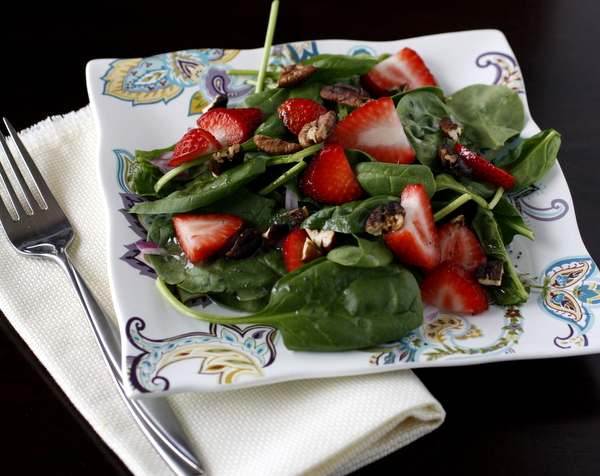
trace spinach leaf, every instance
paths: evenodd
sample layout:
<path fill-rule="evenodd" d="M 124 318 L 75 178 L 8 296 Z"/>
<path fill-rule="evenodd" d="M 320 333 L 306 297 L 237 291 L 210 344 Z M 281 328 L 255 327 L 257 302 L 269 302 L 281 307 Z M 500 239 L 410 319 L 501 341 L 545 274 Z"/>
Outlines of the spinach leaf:
<path fill-rule="evenodd" d="M 495 150 L 501 148 L 507 140 L 519 134 L 525 126 L 525 112 L 523 103 L 518 93 L 503 85 L 489 85 L 478 84 L 468 86 L 456 92 L 446 99 L 446 106 L 462 125 L 461 143 L 475 150 L 490 149 Z"/>
<path fill-rule="evenodd" d="M 459 182 L 452 176 L 448 174 L 438 174 L 435 179 L 437 191 L 447 190 L 451 190 L 461 194 L 467 194 L 471 200 L 473 200 L 479 205 L 487 208 L 488 204 L 486 200 L 480 195 L 479 190 L 471 188 Z"/>
<path fill-rule="evenodd" d="M 424 89 L 403 96 L 398 103 L 396 109 L 408 138 L 412 145 L 418 160 L 423 164 L 435 169 L 440 167 L 440 161 L 438 157 L 438 150 L 440 146 L 446 140 L 439 127 L 440 120 L 445 117 L 452 117 L 451 113 L 439 96 L 428 90 Z"/>
<path fill-rule="evenodd" d="M 495 219 L 502 236 L 503 243 L 507 245 L 511 243 L 515 235 L 519 234 L 525 236 L 533 241 L 534 239 L 534 233 L 526 224 L 518 209 L 510 202 L 502 196 L 498 202 L 492 210 Z"/>
<path fill-rule="evenodd" d="M 236 193 L 225 197 L 211 204 L 196 210 L 197 213 L 211 213 L 230 214 L 244 219 L 245 226 L 250 227 L 260 232 L 265 232 L 274 222 L 284 222 L 280 215 L 275 209 L 278 203 L 274 200 L 248 191 L 246 187 L 241 187 Z"/>
<path fill-rule="evenodd" d="M 353 56 L 345 55 L 341 55 L 322 54 L 313 57 L 303 62 L 306 64 L 312 64 L 317 67 L 317 71 L 311 76 L 307 82 L 326 82 L 331 83 L 370 72 L 379 61 L 378 59 L 366 54 L 361 54 Z"/>
<path fill-rule="evenodd" d="M 306 82 L 293 88 L 277 88 L 264 91 L 247 97 L 244 101 L 241 107 L 255 107 L 261 109 L 263 115 L 263 119 L 268 120 L 272 115 L 277 113 L 278 106 L 286 100 L 292 97 L 309 98 L 322 105 L 323 100 L 319 94 L 324 84 L 316 81 L 310 82 Z"/>
<path fill-rule="evenodd" d="M 328 259 L 344 266 L 373 267 L 385 266 L 391 263 L 393 259 L 393 254 L 381 238 L 365 238 L 353 235 L 357 243 L 356 245 L 345 245 L 339 246 L 331 250 L 327 255 Z"/>
<path fill-rule="evenodd" d="M 503 241 L 502 234 L 496 221 L 493 212 L 478 206 L 478 210 L 472 222 L 472 226 L 478 237 L 487 255 L 494 259 L 499 259 L 504 261 L 504 272 L 500 287 L 494 286 L 488 286 L 487 288 L 493 296 L 496 303 L 501 306 L 520 305 L 526 302 L 529 296 L 518 277 L 514 268 L 511 263 Z"/>
<path fill-rule="evenodd" d="M 355 165 L 355 171 L 357 179 L 365 192 L 372 196 L 381 195 L 389 195 L 400 196 L 402 191 L 408 184 L 415 183 L 422 183 L 431 198 L 436 189 L 435 180 L 432 172 L 430 168 L 424 165 L 416 164 L 396 164 L 377 162 L 363 162 Z"/>
<path fill-rule="evenodd" d="M 398 201 L 399 197 L 389 196 L 375 196 L 363 200 L 359 200 L 336 206 L 329 206 L 315 212 L 307 217 L 303 222 L 301 226 L 305 228 L 327 230 L 331 230 L 342 233 L 351 234 L 361 233 L 365 231 L 365 221 L 372 211 L 378 206 L 393 200 Z"/>
<path fill-rule="evenodd" d="M 186 261 L 179 256 L 169 254 L 151 255 L 149 258 L 158 275 L 168 284 L 175 285 L 193 294 L 227 293 L 231 299 L 236 299 L 240 301 L 250 301 L 268 296 L 271 289 L 278 279 L 286 273 L 280 250 L 270 249 L 258 252 L 252 258 L 235 260 L 237 259 L 218 258 L 210 264 L 203 266 L 187 266 Z"/>
<path fill-rule="evenodd" d="M 503 158 L 494 165 L 506 169 L 518 180 L 513 188 L 515 190 L 527 187 L 540 178 L 554 165 L 559 150 L 561 145 L 561 137 L 559 133 L 552 129 L 548 129 L 522 141 L 519 145 Z"/>
<path fill-rule="evenodd" d="M 189 183 L 185 189 L 174 192 L 166 197 L 153 201 L 137 203 L 129 211 L 133 213 L 145 214 L 182 213 L 206 206 L 235 192 L 242 186 L 252 181 L 266 170 L 266 157 L 256 157 L 226 171 L 218 177 L 210 176 L 209 178 L 201 177 Z"/>

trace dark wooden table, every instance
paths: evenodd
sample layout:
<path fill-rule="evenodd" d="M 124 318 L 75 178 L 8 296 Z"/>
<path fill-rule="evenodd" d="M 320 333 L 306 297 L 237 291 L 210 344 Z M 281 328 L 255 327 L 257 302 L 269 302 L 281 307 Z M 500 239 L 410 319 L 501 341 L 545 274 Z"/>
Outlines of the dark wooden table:
<path fill-rule="evenodd" d="M 593 258 L 600 263 L 599 177 L 600 91 L 599 35 L 600 3 L 595 0 L 528 0 L 429 2 L 376 1 L 352 8 L 348 2 L 307 1 L 282 3 L 274 43 L 311 39 L 343 38 L 369 40 L 391 40 L 459 30 L 494 28 L 504 31 L 522 67 L 532 116 L 542 129 L 554 128 L 563 135 L 563 144 L 559 159 L 571 188 L 581 233 Z M 376 474 L 459 473 L 465 475 L 591 475 L 600 473 L 600 354 L 580 357 L 501 363 L 452 368 L 417 370 L 418 375 L 448 412 L 446 423 L 433 433 L 355 473 L 359 475 Z M 256 48 L 263 44 L 270 2 L 231 1 L 227 2 L 119 2 L 107 0 L 77 4 L 70 2 L 16 3 L 11 11 L 4 10 L 0 32 L 3 53 L 0 62 L 0 114 L 9 118 L 17 129 L 23 129 L 51 115 L 64 114 L 89 104 L 83 71 L 88 60 L 104 57 L 139 57 L 175 50 L 202 47 Z M 0 318 L 0 473 L 36 475 L 129 474 L 125 468 L 89 428 L 4 319 Z"/>

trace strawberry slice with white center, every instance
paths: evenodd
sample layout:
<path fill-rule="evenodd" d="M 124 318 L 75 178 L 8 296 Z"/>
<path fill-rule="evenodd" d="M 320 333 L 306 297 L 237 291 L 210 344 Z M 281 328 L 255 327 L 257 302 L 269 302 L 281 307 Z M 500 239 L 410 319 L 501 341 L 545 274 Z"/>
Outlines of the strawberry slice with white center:
<path fill-rule="evenodd" d="M 236 234 L 242 228 L 244 221 L 240 218 L 232 215 L 224 214 L 185 214 L 175 216 L 173 220 L 176 236 L 183 251 L 190 261 L 197 262 L 212 257 L 224 247 Z"/>
<path fill-rule="evenodd" d="M 422 184 L 410 184 L 404 188 L 401 197 L 401 205 L 405 212 L 404 223 L 399 230 L 389 232 L 383 235 L 384 240 L 396 258 L 405 263 L 423 267 L 427 269 L 434 269 L 441 260 L 441 254 L 436 227 L 434 221 L 430 200 Z"/>
<path fill-rule="evenodd" d="M 488 299 L 484 289 L 472 275 L 460 263 L 451 260 L 441 261 L 434 271 L 423 280 L 420 286 L 421 295 L 424 303 L 435 307 L 439 310 L 444 312 L 465 313 L 480 313 L 488 309 Z"/>
<path fill-rule="evenodd" d="M 464 220 L 464 216 L 460 215 L 457 219 L 445 224 L 438 228 L 438 235 L 441 251 L 441 260 L 452 260 L 461 263 L 469 272 L 473 273 L 477 267 L 487 262 L 487 257 L 483 248 L 476 236 L 466 225 Z"/>
<path fill-rule="evenodd" d="M 391 96 L 390 88 L 394 86 L 400 86 L 407 84 L 409 89 L 427 86 L 436 86 L 437 84 L 434 77 L 429 70 L 422 58 L 413 50 L 409 48 L 403 48 L 402 50 L 380 62 L 374 67 L 372 71 L 360 77 L 361 86 L 370 93 L 371 97 Z"/>
<path fill-rule="evenodd" d="M 371 101 L 354 110 L 337 124 L 331 136 L 327 139 L 326 143 L 337 143 L 346 148 L 362 150 L 380 162 L 408 164 L 415 160 L 415 154 L 411 144 L 405 132 L 393 102 L 391 98 L 386 97 Z"/>
<path fill-rule="evenodd" d="M 487 160 L 481 157 L 466 147 L 456 142 L 452 150 L 461 157 L 466 165 L 472 170 L 471 177 L 480 180 L 486 181 L 497 187 L 501 187 L 507 190 L 513 187 L 516 182 L 516 178 L 506 170 L 496 166 Z"/>
<path fill-rule="evenodd" d="M 299 183 L 301 194 L 327 204 L 340 205 L 357 199 L 362 195 L 363 191 L 347 159 L 342 146 L 338 144 L 326 144 L 310 162 Z"/>
<path fill-rule="evenodd" d="M 250 139 L 262 121 L 263 116 L 261 110 L 257 108 L 214 108 L 201 115 L 196 122 L 199 128 L 209 131 L 219 142 L 224 149 L 235 144 L 240 144 Z"/>
<path fill-rule="evenodd" d="M 173 154 L 167 165 L 174 167 L 212 153 L 222 148 L 221 145 L 211 133 L 203 129 L 194 128 L 188 131 L 180 140 L 175 147 Z"/>

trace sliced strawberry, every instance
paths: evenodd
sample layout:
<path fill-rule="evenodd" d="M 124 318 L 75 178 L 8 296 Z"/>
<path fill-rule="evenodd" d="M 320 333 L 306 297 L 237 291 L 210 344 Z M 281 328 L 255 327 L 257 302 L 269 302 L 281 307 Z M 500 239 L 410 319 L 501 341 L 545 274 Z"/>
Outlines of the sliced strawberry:
<path fill-rule="evenodd" d="M 313 121 L 327 112 L 327 109 L 322 105 L 309 98 L 290 98 L 283 102 L 278 108 L 278 114 L 287 129 L 294 134 L 298 135 L 305 124 Z"/>
<path fill-rule="evenodd" d="M 470 272 L 473 273 L 476 267 L 487 262 L 485 251 L 474 233 L 467 227 L 463 216 L 455 220 L 445 224 L 438 228 L 438 237 L 441 250 L 441 260 L 451 260 L 459 262 Z"/>
<path fill-rule="evenodd" d="M 426 86 L 436 86 L 437 83 L 422 59 L 414 50 L 405 47 L 394 55 L 387 58 L 376 65 L 371 72 L 360 77 L 361 86 L 370 93 L 372 97 L 391 96 L 390 87 L 395 86 L 400 86 L 407 84 L 409 89 Z"/>
<path fill-rule="evenodd" d="M 302 259 L 305 243 L 309 238 L 307 232 L 301 228 L 296 228 L 285 237 L 282 247 L 284 261 L 287 271 L 290 272 L 304 264 Z"/>
<path fill-rule="evenodd" d="M 432 273 L 423 280 L 420 286 L 423 303 L 436 307 L 439 311 L 462 313 L 479 313 L 488 309 L 488 298 L 483 288 L 472 275 L 460 263 L 450 260 L 441 262 Z"/>
<path fill-rule="evenodd" d="M 299 183 L 301 192 L 305 196 L 312 198 L 321 202 L 333 205 L 340 205 L 357 199 L 362 195 L 363 191 L 349 163 L 341 145 L 335 144 L 326 144 L 311 161 Z"/>
<path fill-rule="evenodd" d="M 471 175 L 474 179 L 487 181 L 496 187 L 501 187 L 507 190 L 513 187 L 516 182 L 516 178 L 506 170 L 497 167 L 487 160 L 481 157 L 464 146 L 458 143 L 453 146 L 454 152 L 460 155 L 465 163 L 472 171 Z"/>
<path fill-rule="evenodd" d="M 337 124 L 331 136 L 327 139 L 326 143 L 339 143 L 343 148 L 359 149 L 370 155 L 378 161 L 383 162 L 408 164 L 415 160 L 415 153 L 407 137 L 391 98 L 381 98 L 369 102 L 354 110 Z"/>
<path fill-rule="evenodd" d="M 257 108 L 214 108 L 201 115 L 196 122 L 198 127 L 208 131 L 219 141 L 223 148 L 227 148 L 235 144 L 240 144 L 250 139 L 256 129 L 262 121 L 263 116 L 261 110 Z"/>
<path fill-rule="evenodd" d="M 174 149 L 172 157 L 167 165 L 172 166 L 177 166 L 209 154 L 222 148 L 220 144 L 211 133 L 203 129 L 194 128 L 188 131 L 180 140 Z"/>
<path fill-rule="evenodd" d="M 244 223 L 242 219 L 233 215 L 221 214 L 184 214 L 173 217 L 173 223 L 178 241 L 184 252 L 190 261 L 195 262 L 209 258 L 215 254 L 225 246 L 229 241 L 242 227 Z"/>
<path fill-rule="evenodd" d="M 401 197 L 401 204 L 405 211 L 404 224 L 399 230 L 390 232 L 383 235 L 385 242 L 396 258 L 405 263 L 420 266 L 427 269 L 434 269 L 441 260 L 441 252 L 431 206 L 430 200 L 422 184 L 410 184 L 404 188 Z"/>

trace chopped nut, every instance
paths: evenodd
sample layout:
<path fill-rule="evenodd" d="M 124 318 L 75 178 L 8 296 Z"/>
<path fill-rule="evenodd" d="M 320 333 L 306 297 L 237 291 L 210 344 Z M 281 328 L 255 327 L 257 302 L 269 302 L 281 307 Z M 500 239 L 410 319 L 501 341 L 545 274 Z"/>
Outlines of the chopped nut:
<path fill-rule="evenodd" d="M 372 100 L 368 92 L 361 88 L 351 85 L 343 83 L 338 83 L 332 86 L 324 86 L 320 92 L 321 98 L 345 105 L 355 107 L 359 107 Z"/>
<path fill-rule="evenodd" d="M 310 238 L 306 238 L 302 251 L 301 260 L 306 263 L 323 256 L 322 252 Z"/>
<path fill-rule="evenodd" d="M 309 237 L 321 252 L 325 253 L 331 250 L 335 243 L 336 233 L 332 230 L 318 230 L 305 228 L 306 231 Z"/>
<path fill-rule="evenodd" d="M 224 151 L 215 152 L 211 157 L 208 163 L 208 167 L 209 169 L 215 177 L 220 176 L 224 171 L 242 163 L 244 160 L 245 152 L 240 144 L 234 144 Z"/>
<path fill-rule="evenodd" d="M 462 131 L 460 126 L 452 121 L 449 117 L 445 117 L 440 120 L 439 125 L 440 129 L 445 136 L 455 141 L 459 140 Z"/>
<path fill-rule="evenodd" d="M 297 63 L 288 66 L 283 69 L 278 80 L 277 87 L 282 88 L 287 88 L 299 85 L 306 81 L 317 69 L 314 65 L 305 65 L 301 63 Z"/>
<path fill-rule="evenodd" d="M 304 125 L 298 136 L 299 141 L 301 146 L 305 148 L 318 143 L 323 142 L 332 134 L 337 121 L 337 117 L 335 111 L 328 111 L 328 112 L 320 116 L 315 120 Z"/>
<path fill-rule="evenodd" d="M 475 269 L 475 277 L 482 285 L 499 286 L 501 285 L 503 273 L 504 273 L 503 260 L 491 260 L 486 263 L 479 266 Z"/>
<path fill-rule="evenodd" d="M 287 235 L 289 231 L 289 225 L 285 224 L 272 224 L 268 229 L 268 230 L 263 233 L 263 237 L 269 245 L 273 245 L 277 243 L 283 239 Z"/>
<path fill-rule="evenodd" d="M 299 226 L 308 216 L 308 211 L 306 207 L 302 207 L 286 212 L 286 214 L 290 222 L 290 225 L 293 227 Z"/>
<path fill-rule="evenodd" d="M 278 138 L 272 138 L 268 136 L 260 134 L 254 135 L 254 142 L 258 149 L 269 154 L 276 155 L 280 155 L 291 154 L 302 150 L 302 146 L 298 143 L 288 142 Z"/>
<path fill-rule="evenodd" d="M 262 245 L 263 241 L 262 235 L 252 228 L 249 228 L 236 235 L 227 245 L 227 251 L 225 251 L 225 256 L 229 258 L 239 259 L 251 257 Z"/>
<path fill-rule="evenodd" d="M 218 94 L 213 101 L 202 109 L 202 112 L 205 113 L 215 108 L 222 108 L 227 107 L 228 102 L 228 98 L 227 96 Z"/>
<path fill-rule="evenodd" d="M 366 232 L 375 236 L 379 236 L 385 233 L 401 229 L 404 223 L 405 212 L 399 201 L 391 201 L 376 207 L 366 220 L 365 227 Z"/>
<path fill-rule="evenodd" d="M 442 162 L 442 166 L 452 169 L 456 170 L 456 175 L 460 177 L 466 176 L 470 176 L 472 173 L 472 169 L 465 163 L 463 159 L 460 155 L 453 152 L 447 145 L 443 144 L 438 150 L 438 154 Z"/>

